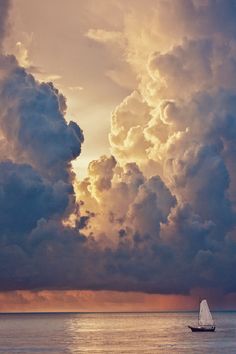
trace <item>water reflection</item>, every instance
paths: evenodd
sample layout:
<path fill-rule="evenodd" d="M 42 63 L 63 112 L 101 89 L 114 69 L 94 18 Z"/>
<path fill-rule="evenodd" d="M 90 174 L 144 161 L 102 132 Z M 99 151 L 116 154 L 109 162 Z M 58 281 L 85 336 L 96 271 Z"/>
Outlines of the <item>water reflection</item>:
<path fill-rule="evenodd" d="M 128 353 L 143 354 L 161 353 L 210 354 L 235 353 L 236 343 L 236 313 L 219 313 L 214 315 L 217 325 L 216 333 L 193 333 L 187 328 L 188 324 L 196 321 L 197 313 L 166 313 L 136 314 L 68 314 L 0 315 L 0 353 L 14 354 L 28 353 L 53 354 L 68 353 L 72 354 L 79 353 L 100 353 L 105 354 Z"/>
<path fill-rule="evenodd" d="M 223 326 L 219 327 L 216 333 L 200 333 L 201 338 L 188 330 L 187 325 L 197 319 L 195 314 L 183 313 L 181 314 L 167 313 L 157 314 L 84 314 L 78 315 L 72 318 L 69 324 L 68 331 L 71 338 L 71 342 L 70 349 L 71 353 L 161 353 L 165 352 L 186 353 L 223 353 L 227 347 L 227 353 L 234 353 L 235 344 L 235 327 L 228 332 L 231 321 L 225 322 Z M 225 339 L 226 331 L 230 340 L 226 343 Z M 222 315 L 218 314 L 217 318 Z"/>

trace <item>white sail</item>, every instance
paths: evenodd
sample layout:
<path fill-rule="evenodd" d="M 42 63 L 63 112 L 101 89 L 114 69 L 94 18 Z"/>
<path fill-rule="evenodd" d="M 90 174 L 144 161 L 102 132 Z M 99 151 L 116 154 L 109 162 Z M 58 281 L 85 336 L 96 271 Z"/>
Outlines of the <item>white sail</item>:
<path fill-rule="evenodd" d="M 199 325 L 202 326 L 213 326 L 214 324 L 214 322 L 209 308 L 206 300 L 202 300 L 200 304 L 199 321 Z"/>

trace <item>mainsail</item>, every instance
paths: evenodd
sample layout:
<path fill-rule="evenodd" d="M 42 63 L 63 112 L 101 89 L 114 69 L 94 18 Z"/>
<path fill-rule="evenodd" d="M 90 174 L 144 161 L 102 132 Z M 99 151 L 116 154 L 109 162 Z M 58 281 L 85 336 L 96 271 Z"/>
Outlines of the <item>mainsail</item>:
<path fill-rule="evenodd" d="M 199 325 L 202 326 L 213 326 L 214 324 L 214 322 L 210 311 L 206 300 L 202 300 L 200 304 L 199 321 Z"/>

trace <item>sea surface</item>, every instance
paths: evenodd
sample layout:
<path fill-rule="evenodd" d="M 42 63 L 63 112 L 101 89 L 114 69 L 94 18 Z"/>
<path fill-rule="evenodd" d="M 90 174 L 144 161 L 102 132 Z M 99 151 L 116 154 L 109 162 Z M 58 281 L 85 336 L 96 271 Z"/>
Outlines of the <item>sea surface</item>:
<path fill-rule="evenodd" d="M 116 353 L 166 353 L 209 354 L 236 353 L 236 312 L 229 312 L 213 313 L 216 322 L 217 328 L 215 333 L 193 333 L 187 328 L 187 324 L 194 324 L 197 319 L 197 313 L 178 312 L 180 313 L 85 313 L 41 314 L 0 314 L 0 353 L 8 354 L 33 353 L 45 354 L 76 353 L 107 353 L 111 354 Z"/>

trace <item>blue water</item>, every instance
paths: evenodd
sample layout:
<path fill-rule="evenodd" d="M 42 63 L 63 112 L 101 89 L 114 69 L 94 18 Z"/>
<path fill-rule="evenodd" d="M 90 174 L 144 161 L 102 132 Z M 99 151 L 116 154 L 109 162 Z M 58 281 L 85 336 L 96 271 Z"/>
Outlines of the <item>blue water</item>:
<path fill-rule="evenodd" d="M 99 313 L 83 314 L 79 313 L 69 314 L 0 314 L 0 353 L 9 354 L 32 353 L 49 354 L 70 353 L 136 353 L 184 353 L 191 354 L 236 353 L 236 312 L 213 313 L 216 322 L 217 328 L 215 333 L 193 333 L 187 328 L 187 324 L 195 324 L 198 313 Z"/>

